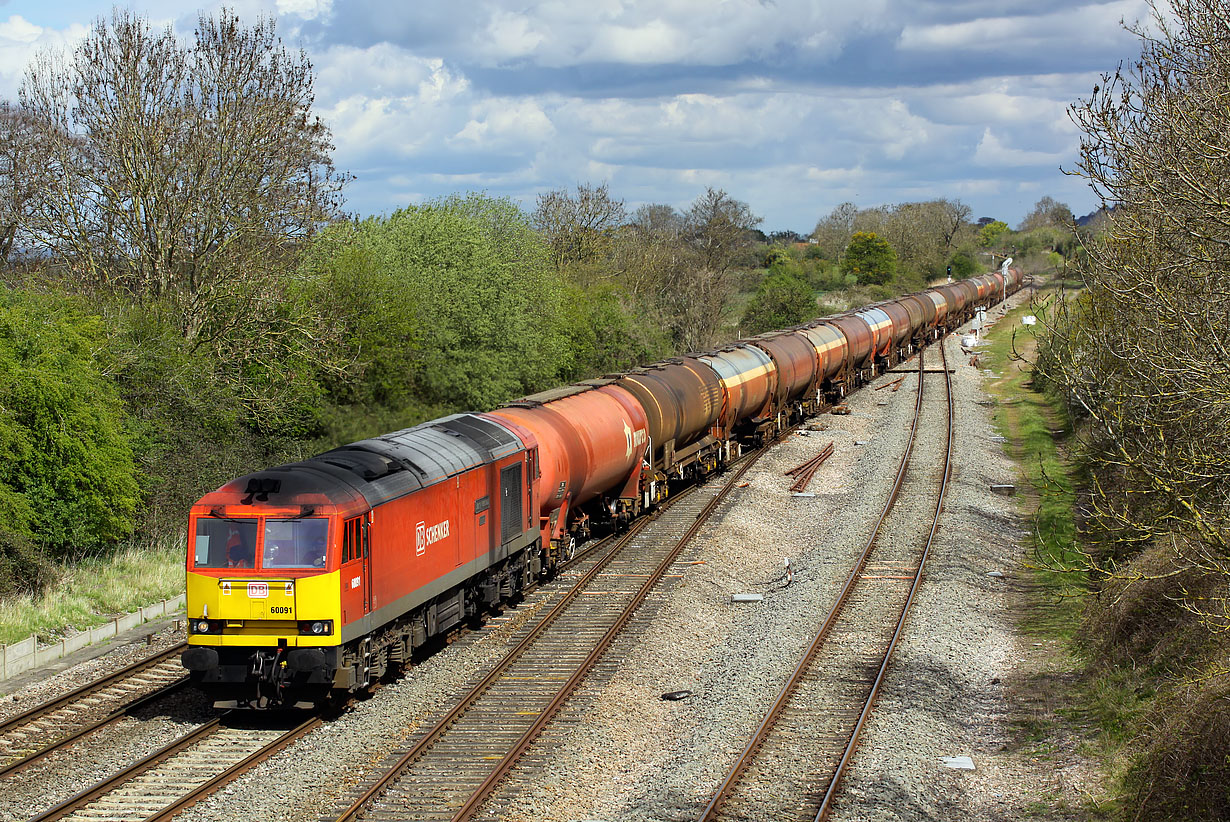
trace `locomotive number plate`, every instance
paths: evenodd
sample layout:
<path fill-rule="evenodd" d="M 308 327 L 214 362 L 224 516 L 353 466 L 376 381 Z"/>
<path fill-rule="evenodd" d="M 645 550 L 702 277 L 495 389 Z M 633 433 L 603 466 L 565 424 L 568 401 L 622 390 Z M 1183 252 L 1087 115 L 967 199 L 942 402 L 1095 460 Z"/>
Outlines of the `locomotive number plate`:
<path fill-rule="evenodd" d="M 269 592 L 268 583 L 262 582 L 249 582 L 247 586 L 247 591 L 249 598 L 256 599 L 260 599 L 267 598 Z"/>

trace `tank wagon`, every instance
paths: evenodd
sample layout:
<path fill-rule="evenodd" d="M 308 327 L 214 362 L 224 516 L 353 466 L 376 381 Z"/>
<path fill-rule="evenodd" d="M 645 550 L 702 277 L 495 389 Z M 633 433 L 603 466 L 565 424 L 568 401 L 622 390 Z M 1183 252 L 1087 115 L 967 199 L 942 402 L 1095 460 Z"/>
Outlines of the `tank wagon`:
<path fill-rule="evenodd" d="M 577 543 L 598 529 L 618 528 L 662 502 L 675 482 L 703 477 L 802 418 L 826 410 L 871 377 L 968 320 L 978 307 L 991 305 L 1021 288 L 1021 271 L 1009 268 L 702 352 L 532 395 L 485 413 L 457 414 L 238 478 L 201 498 L 189 511 L 187 558 L 188 644 L 182 659 L 192 678 L 219 702 L 258 708 L 322 703 L 335 695 L 365 687 L 409 659 L 415 649 L 519 595 L 533 581 L 551 576 Z"/>

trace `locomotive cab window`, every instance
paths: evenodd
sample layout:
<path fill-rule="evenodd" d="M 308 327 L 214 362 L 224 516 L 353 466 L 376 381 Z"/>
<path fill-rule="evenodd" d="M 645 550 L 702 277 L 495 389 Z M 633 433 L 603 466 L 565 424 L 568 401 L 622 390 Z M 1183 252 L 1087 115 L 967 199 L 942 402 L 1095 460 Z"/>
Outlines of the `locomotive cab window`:
<path fill-rule="evenodd" d="M 286 520 L 270 519 L 265 520 L 262 566 L 267 569 L 280 568 L 323 568 L 326 561 L 328 520 L 323 518 Z"/>
<path fill-rule="evenodd" d="M 255 551 L 257 540 L 257 521 L 253 519 L 230 519 L 202 516 L 197 519 L 194 546 L 194 565 L 198 568 L 244 568 L 251 569 L 255 567 Z"/>
<path fill-rule="evenodd" d="M 362 518 L 353 518 L 344 522 L 342 562 L 344 563 L 361 558 L 366 555 L 367 531 L 366 523 L 362 522 Z"/>

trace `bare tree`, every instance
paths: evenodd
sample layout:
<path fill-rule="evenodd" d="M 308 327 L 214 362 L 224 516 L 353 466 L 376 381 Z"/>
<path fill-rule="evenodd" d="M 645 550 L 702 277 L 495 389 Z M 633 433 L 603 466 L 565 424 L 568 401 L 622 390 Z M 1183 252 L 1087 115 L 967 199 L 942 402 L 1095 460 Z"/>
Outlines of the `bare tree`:
<path fill-rule="evenodd" d="M 737 252 L 752 245 L 751 231 L 763 221 L 752 212 L 747 204 L 735 199 L 722 190 L 709 187 L 692 205 L 684 216 L 685 231 L 700 258 L 702 268 L 717 272 L 727 271 L 735 264 Z"/>
<path fill-rule="evenodd" d="M 0 102 L 0 268 L 7 266 L 14 252 L 18 249 L 29 213 L 44 185 L 44 160 L 38 140 L 38 133 L 33 120 L 25 111 L 6 102 Z"/>
<path fill-rule="evenodd" d="M 1090 559 L 1094 571 L 1116 575 L 1133 574 L 1126 562 L 1151 546 L 1159 546 L 1175 567 L 1220 580 L 1217 596 L 1191 596 L 1185 603 L 1217 631 L 1230 631 L 1230 606 L 1224 593 L 1230 572 L 1230 364 L 1230 149 L 1225 136 L 1230 130 L 1230 24 L 1225 5 L 1215 0 L 1173 0 L 1167 10 L 1154 9 L 1154 33 L 1134 27 L 1143 44 L 1141 60 L 1130 70 L 1104 76 L 1091 95 L 1069 111 L 1084 133 L 1078 171 L 1113 211 L 1101 234 L 1088 241 L 1080 271 L 1088 289 L 1080 300 L 1062 306 L 1037 372 L 1059 388 L 1092 422 L 1086 447 L 1093 485 L 1087 507 L 1089 532 L 1102 545 L 1103 556 Z"/>
<path fill-rule="evenodd" d="M 565 189 L 552 190 L 538 196 L 536 208 L 532 216 L 532 223 L 545 237 L 551 250 L 552 260 L 558 271 L 571 264 L 596 260 L 609 256 L 615 231 L 627 220 L 627 214 L 623 202 L 611 197 L 607 182 L 600 185 L 578 184 L 575 197 Z"/>
<path fill-rule="evenodd" d="M 1035 205 L 1031 212 L 1025 216 L 1020 225 L 1018 230 L 1027 231 L 1045 227 L 1068 228 L 1074 224 L 1073 214 L 1067 205 L 1057 201 L 1049 196 L 1044 196 Z"/>
<path fill-rule="evenodd" d="M 828 258 L 837 259 L 843 252 L 855 230 L 854 223 L 859 210 L 853 202 L 843 202 L 817 223 L 812 235 Z"/>
<path fill-rule="evenodd" d="M 29 67 L 21 89 L 21 106 L 35 119 L 46 154 L 46 188 L 26 222 L 33 238 L 60 257 L 79 284 L 175 305 L 187 339 L 217 341 L 269 308 L 272 274 L 297 244 L 339 213 L 344 177 L 333 170 L 329 130 L 312 114 L 313 76 L 310 61 L 280 45 L 272 19 L 245 28 L 231 11 L 199 19 L 193 44 L 181 45 L 170 28 L 155 32 L 146 20 L 117 8 L 111 21 L 98 20 L 67 63 L 46 52 Z"/>

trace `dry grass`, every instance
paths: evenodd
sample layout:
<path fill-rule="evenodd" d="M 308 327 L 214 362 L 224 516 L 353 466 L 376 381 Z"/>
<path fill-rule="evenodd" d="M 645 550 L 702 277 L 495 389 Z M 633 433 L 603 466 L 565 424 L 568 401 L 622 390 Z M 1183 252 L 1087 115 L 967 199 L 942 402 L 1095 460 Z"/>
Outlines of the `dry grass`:
<path fill-rule="evenodd" d="M 101 624 L 111 618 L 177 595 L 184 590 L 184 540 L 182 536 L 164 539 L 154 548 L 125 547 L 106 557 L 88 558 L 77 564 L 59 569 L 57 581 L 39 596 L 21 595 L 0 600 L 0 644 L 12 644 L 35 633 L 44 642 Z"/>

